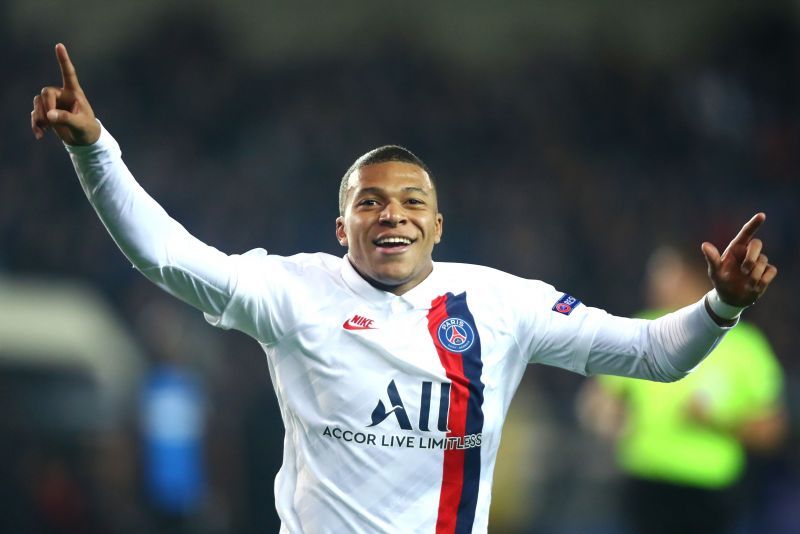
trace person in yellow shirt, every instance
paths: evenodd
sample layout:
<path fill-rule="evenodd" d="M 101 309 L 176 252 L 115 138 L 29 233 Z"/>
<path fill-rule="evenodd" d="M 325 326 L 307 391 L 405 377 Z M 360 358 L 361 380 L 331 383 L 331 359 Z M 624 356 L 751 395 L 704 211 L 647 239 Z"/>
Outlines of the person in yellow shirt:
<path fill-rule="evenodd" d="M 744 508 L 739 483 L 743 477 L 748 453 L 769 453 L 779 446 L 786 431 L 786 419 L 782 401 L 783 373 L 767 339 L 755 326 L 740 321 L 698 368 L 681 381 L 667 384 L 603 375 L 588 382 L 579 401 L 582 419 L 597 432 L 615 439 L 617 461 L 626 478 L 623 507 L 634 531 L 651 533 L 732 532 Z M 708 290 L 702 260 L 696 264 L 675 248 L 665 247 L 656 251 L 649 262 L 647 276 L 647 300 L 651 309 L 641 314 L 641 318 L 654 318 L 694 301 Z"/>

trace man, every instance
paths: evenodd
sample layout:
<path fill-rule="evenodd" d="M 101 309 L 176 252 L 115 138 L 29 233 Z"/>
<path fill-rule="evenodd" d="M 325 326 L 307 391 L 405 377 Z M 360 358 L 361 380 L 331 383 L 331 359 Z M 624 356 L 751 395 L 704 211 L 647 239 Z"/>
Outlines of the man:
<path fill-rule="evenodd" d="M 747 453 L 766 454 L 777 448 L 788 427 L 781 395 L 783 378 L 780 366 L 766 339 L 755 326 L 741 322 L 721 342 L 698 369 L 679 383 L 669 385 L 620 377 L 604 376 L 589 382 L 580 396 L 583 419 L 589 427 L 601 434 L 616 440 L 618 462 L 626 477 L 623 507 L 634 532 L 659 533 L 684 532 L 721 533 L 734 531 L 746 510 L 742 489 L 736 486 L 743 477 Z M 694 302 L 708 291 L 708 278 L 686 253 L 672 247 L 661 247 L 651 256 L 647 270 L 647 298 L 650 309 L 642 317 L 654 318 Z"/>
<path fill-rule="evenodd" d="M 491 476 L 504 416 L 527 362 L 555 365 L 584 374 L 607 373 L 669 381 L 685 376 L 737 320 L 743 308 L 757 301 L 776 274 L 753 235 L 766 216 L 756 214 L 721 255 L 711 243 L 702 244 L 716 290 L 701 301 L 654 322 L 613 317 L 539 281 L 525 280 L 486 267 L 432 262 L 432 249 L 442 236 L 443 224 L 431 175 L 419 158 L 399 147 L 383 147 L 358 158 L 342 179 L 336 237 L 348 255 L 305 254 L 289 257 L 270 256 L 262 248 L 231 257 L 196 240 L 141 189 L 123 163 L 118 145 L 96 120 L 63 44 L 55 49 L 62 73 L 63 87 L 46 87 L 35 99 L 30 123 L 37 139 L 51 127 L 66 145 L 88 198 L 118 245 L 138 270 L 161 287 L 204 312 L 211 325 L 241 330 L 256 339 L 265 351 L 285 425 L 284 462 L 276 480 L 276 505 L 286 532 L 484 532 L 487 528 Z"/>

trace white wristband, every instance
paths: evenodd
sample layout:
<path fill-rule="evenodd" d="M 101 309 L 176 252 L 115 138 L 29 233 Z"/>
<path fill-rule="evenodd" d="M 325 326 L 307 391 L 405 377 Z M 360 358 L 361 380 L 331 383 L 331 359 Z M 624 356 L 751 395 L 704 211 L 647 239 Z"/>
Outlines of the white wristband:
<path fill-rule="evenodd" d="M 721 318 L 730 320 L 737 319 L 741 314 L 745 307 L 741 307 L 730 305 L 722 301 L 715 289 L 713 289 L 706 295 L 709 306 L 713 312 Z"/>

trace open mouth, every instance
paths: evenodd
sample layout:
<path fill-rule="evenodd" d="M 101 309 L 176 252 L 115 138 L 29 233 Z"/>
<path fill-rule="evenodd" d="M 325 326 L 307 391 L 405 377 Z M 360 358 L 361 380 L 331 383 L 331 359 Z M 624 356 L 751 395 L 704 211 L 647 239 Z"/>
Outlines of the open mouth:
<path fill-rule="evenodd" d="M 399 249 L 411 245 L 415 240 L 406 237 L 392 236 L 390 237 L 385 237 L 379 238 L 373 241 L 374 245 L 380 248 L 391 249 Z"/>

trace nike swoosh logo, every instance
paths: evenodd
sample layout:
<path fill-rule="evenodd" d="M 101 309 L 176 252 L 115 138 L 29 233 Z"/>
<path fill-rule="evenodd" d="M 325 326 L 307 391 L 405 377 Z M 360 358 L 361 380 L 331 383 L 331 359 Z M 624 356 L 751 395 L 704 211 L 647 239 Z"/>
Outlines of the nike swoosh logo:
<path fill-rule="evenodd" d="M 343 327 L 344 329 L 349 330 L 359 330 L 376 329 L 375 327 L 369 326 L 363 326 L 350 324 L 349 320 L 344 322 Z"/>

